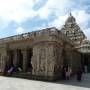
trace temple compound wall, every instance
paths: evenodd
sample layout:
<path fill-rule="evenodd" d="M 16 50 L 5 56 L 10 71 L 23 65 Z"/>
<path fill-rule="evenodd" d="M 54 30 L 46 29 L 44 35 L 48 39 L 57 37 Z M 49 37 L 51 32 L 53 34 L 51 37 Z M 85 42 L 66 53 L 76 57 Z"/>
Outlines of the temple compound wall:
<path fill-rule="evenodd" d="M 62 31 L 60 31 L 53 27 L 54 28 L 49 28 L 41 30 L 42 31 L 37 31 L 29 33 L 18 35 L 1 39 L 0 40 L 0 72 L 5 75 L 7 74 L 11 67 L 14 67 L 15 70 L 14 71 L 12 74 L 13 75 L 20 74 L 21 76 L 24 75 L 29 75 L 27 76 L 35 79 L 48 80 L 56 80 L 61 78 L 61 75 L 62 69 L 64 65 L 68 65 L 72 70 L 73 74 L 75 72 L 77 67 L 80 66 L 81 66 L 81 55 L 75 48 L 74 50 L 74 45 L 72 41 L 68 39 L 65 35 L 60 32 Z"/>

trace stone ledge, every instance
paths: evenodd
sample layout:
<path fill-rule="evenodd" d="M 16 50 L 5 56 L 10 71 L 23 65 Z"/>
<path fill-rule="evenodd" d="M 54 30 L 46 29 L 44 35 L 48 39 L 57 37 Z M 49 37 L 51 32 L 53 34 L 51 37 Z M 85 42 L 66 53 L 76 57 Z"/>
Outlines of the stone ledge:
<path fill-rule="evenodd" d="M 34 80 L 47 81 L 56 81 L 57 79 L 53 76 L 42 76 L 34 75 L 23 73 L 15 73 L 11 75 L 4 75 L 4 76 L 8 77 L 14 77 L 21 78 Z M 1 76 L 3 76 L 3 75 L 1 73 Z"/>

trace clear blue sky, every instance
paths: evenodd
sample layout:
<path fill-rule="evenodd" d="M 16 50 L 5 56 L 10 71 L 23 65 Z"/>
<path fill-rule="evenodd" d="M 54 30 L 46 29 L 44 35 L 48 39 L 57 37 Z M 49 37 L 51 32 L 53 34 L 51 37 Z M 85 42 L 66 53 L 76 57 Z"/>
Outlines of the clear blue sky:
<path fill-rule="evenodd" d="M 0 0 L 0 37 L 5 37 L 14 35 L 19 34 L 36 30 L 39 30 L 43 28 L 50 27 L 54 26 L 58 28 L 62 28 L 61 27 L 64 23 L 70 12 L 71 12 L 74 17 L 75 17 L 77 22 L 89 40 L 90 40 L 90 8 L 90 0 Z"/>

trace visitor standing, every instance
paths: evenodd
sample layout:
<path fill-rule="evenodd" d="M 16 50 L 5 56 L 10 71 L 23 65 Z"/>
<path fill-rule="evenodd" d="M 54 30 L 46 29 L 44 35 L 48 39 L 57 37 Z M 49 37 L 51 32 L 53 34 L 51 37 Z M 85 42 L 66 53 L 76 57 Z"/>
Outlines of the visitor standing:
<path fill-rule="evenodd" d="M 83 73 L 81 68 L 79 67 L 78 67 L 76 75 L 77 77 L 77 81 L 79 81 L 79 83 L 82 79 L 82 73 Z"/>
<path fill-rule="evenodd" d="M 66 66 L 66 69 L 65 74 L 66 80 L 69 80 L 71 75 L 72 70 L 71 69 L 69 66 Z"/>

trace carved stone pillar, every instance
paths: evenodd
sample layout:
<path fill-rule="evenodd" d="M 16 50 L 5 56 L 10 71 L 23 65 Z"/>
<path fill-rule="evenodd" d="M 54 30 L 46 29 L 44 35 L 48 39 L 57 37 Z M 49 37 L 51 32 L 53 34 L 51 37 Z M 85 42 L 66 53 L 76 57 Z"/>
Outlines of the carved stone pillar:
<path fill-rule="evenodd" d="M 33 68 L 32 71 L 33 76 L 34 75 L 38 75 L 43 76 L 47 74 L 46 69 L 46 63 L 47 59 L 46 56 L 47 58 L 46 54 L 46 50 L 45 46 L 41 45 L 43 46 L 36 45 L 38 46 L 33 47 L 33 56 L 31 62 Z"/>
<path fill-rule="evenodd" d="M 28 68 L 28 57 L 27 50 L 22 50 L 23 58 L 23 71 L 26 72 Z"/>
<path fill-rule="evenodd" d="M 62 60 L 61 62 L 62 56 L 61 55 L 62 51 L 62 47 L 60 47 L 60 45 L 53 42 L 46 42 L 43 44 L 44 43 L 39 43 L 33 47 L 33 53 L 32 62 L 31 62 L 33 67 L 32 74 L 33 75 L 44 77 L 41 79 L 53 80 L 60 76 L 60 67 Z"/>
<path fill-rule="evenodd" d="M 19 50 L 15 50 L 14 52 L 14 56 L 13 63 L 14 67 L 18 67 L 19 65 Z"/>
<path fill-rule="evenodd" d="M 7 59 L 7 56 L 6 55 L 2 55 L 1 58 L 1 64 L 2 62 L 1 67 L 1 72 L 5 72 L 6 63 Z"/>
<path fill-rule="evenodd" d="M 9 51 L 7 51 L 7 58 L 6 62 L 8 67 L 12 66 L 11 65 L 11 52 Z"/>

